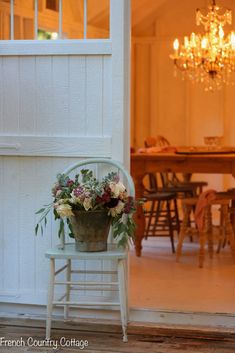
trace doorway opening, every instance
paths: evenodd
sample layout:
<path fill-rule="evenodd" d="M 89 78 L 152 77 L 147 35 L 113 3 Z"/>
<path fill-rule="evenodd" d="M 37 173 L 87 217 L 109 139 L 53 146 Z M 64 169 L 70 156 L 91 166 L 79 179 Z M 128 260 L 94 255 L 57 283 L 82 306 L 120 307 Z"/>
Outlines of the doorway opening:
<path fill-rule="evenodd" d="M 173 2 L 169 0 L 132 0 L 132 54 L 131 61 L 132 67 L 131 88 L 131 148 L 137 151 L 144 146 L 144 142 L 147 137 L 162 135 L 168 139 L 173 146 L 188 146 L 203 145 L 204 136 L 209 135 L 223 136 L 223 143 L 230 146 L 235 146 L 235 136 L 231 132 L 234 123 L 230 111 L 232 107 L 235 90 L 234 86 L 223 88 L 219 91 L 211 93 L 204 91 L 203 87 L 184 81 L 179 77 L 174 78 L 174 70 L 172 61 L 169 57 L 173 50 L 172 43 L 176 37 L 182 39 L 187 34 L 200 31 L 195 22 L 195 10 L 199 7 L 205 7 L 205 1 L 201 0 L 184 1 L 180 0 Z M 191 243 L 190 238 L 184 242 L 183 253 L 179 263 L 176 263 L 175 254 L 172 254 L 169 237 L 150 237 L 142 243 L 143 247 L 141 257 L 136 257 L 134 249 L 131 253 L 130 270 L 130 307 L 167 311 L 207 313 L 213 314 L 224 313 L 235 315 L 234 297 L 235 293 L 234 274 L 234 265 L 229 246 L 225 246 L 211 261 L 207 256 L 203 268 L 198 268 L 198 242 L 196 237 Z M 193 175 L 193 178 L 208 181 L 208 188 L 223 191 L 235 186 L 232 176 L 208 175 Z M 235 19 L 235 8 L 231 1 L 226 1 L 224 5 L 232 9 Z M 177 233 L 174 238 L 177 244 Z"/>

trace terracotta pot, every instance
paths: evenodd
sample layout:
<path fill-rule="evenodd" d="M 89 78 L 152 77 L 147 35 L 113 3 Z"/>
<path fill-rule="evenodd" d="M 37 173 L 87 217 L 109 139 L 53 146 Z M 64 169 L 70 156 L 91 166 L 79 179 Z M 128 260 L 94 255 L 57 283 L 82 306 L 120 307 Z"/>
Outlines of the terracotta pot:
<path fill-rule="evenodd" d="M 75 240 L 75 246 L 76 250 L 83 252 L 107 251 L 107 241 L 110 228 L 111 221 L 111 217 L 106 210 L 97 210 L 95 211 L 74 211 L 75 216 L 70 218 L 70 220 L 72 227 Z"/>

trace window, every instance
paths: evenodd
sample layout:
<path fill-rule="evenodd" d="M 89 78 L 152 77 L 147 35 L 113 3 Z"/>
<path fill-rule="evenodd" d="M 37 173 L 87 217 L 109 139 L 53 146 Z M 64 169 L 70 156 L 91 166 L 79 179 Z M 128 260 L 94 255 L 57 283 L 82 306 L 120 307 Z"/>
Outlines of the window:
<path fill-rule="evenodd" d="M 59 5 L 58 0 L 46 0 L 46 9 L 52 10 L 55 11 L 57 11 L 58 13 L 59 9 Z"/>
<path fill-rule="evenodd" d="M 0 17 L 1 21 L 0 32 L 0 40 L 18 39 L 23 40 L 42 39 L 46 40 L 59 39 L 104 39 L 109 38 L 109 34 L 110 0 L 0 0 Z"/>
<path fill-rule="evenodd" d="M 38 40 L 54 40 L 58 39 L 58 32 L 52 32 L 41 29 L 38 29 Z"/>

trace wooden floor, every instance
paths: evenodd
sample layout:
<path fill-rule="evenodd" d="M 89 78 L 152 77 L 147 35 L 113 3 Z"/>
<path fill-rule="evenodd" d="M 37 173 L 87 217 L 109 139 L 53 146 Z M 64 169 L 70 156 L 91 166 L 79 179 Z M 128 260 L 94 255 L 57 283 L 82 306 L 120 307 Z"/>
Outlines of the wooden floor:
<path fill-rule="evenodd" d="M 37 342 L 41 343 L 44 340 L 45 328 L 41 327 L 36 327 L 28 321 L 24 326 L 13 326 L 0 320 L 0 336 L 13 342 L 17 339 L 26 343 L 25 346 L 17 347 L 7 347 L 3 345 L 0 346 L 0 353 L 45 353 L 53 352 L 66 353 L 83 351 L 89 353 L 102 353 L 106 352 L 113 353 L 123 353 L 128 352 L 143 353 L 147 352 L 156 353 L 179 353 L 183 352 L 192 353 L 235 353 L 235 333 L 225 333 L 183 330 L 164 328 L 160 328 L 138 327 L 130 326 L 128 332 L 129 343 L 123 343 L 121 337 L 121 331 L 119 326 L 111 325 L 83 324 L 79 326 L 72 326 L 66 329 L 62 328 L 53 329 L 53 335 L 50 342 L 50 347 L 44 345 L 43 347 L 37 346 Z M 88 340 L 88 346 L 81 350 L 77 346 L 61 347 L 59 345 L 60 338 L 64 336 L 68 345 L 75 340 Z M 28 346 L 26 342 L 29 338 L 36 341 L 36 346 L 32 347 Z"/>
<path fill-rule="evenodd" d="M 235 265 L 232 259 L 230 248 L 227 246 L 218 254 L 214 253 L 214 258 L 210 260 L 207 253 L 204 266 L 202 269 L 198 267 L 198 243 L 196 238 L 193 243 L 187 239 L 183 246 L 183 252 L 179 263 L 176 263 L 175 256 L 171 251 L 171 247 L 169 237 L 162 238 L 156 237 L 143 241 L 143 249 L 141 257 L 136 257 L 135 253 L 132 249 L 130 260 L 130 307 L 141 308 L 148 308 L 164 310 L 175 310 L 183 312 L 228 313 L 235 314 L 235 283 L 234 279 L 235 271 Z"/>

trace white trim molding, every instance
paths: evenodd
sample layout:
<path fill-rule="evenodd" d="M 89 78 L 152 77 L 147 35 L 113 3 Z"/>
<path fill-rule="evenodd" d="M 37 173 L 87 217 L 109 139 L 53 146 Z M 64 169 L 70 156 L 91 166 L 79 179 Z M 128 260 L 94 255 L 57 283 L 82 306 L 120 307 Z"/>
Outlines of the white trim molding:
<path fill-rule="evenodd" d="M 88 40 L 81 39 L 83 40 L 60 40 L 52 41 L 42 40 L 38 41 L 34 40 L 13 40 L 15 41 L 8 40 L 0 41 L 0 56 L 38 55 L 112 55 L 112 43 L 110 39 L 104 40 Z"/>
<path fill-rule="evenodd" d="M 86 137 L 81 137 L 79 136 L 75 137 L 55 136 L 57 137 L 49 136 L 4 136 L 0 136 L 0 155 L 29 156 L 45 156 L 68 157 L 89 157 L 93 156 L 106 157 L 111 157 L 111 137 L 94 137 L 90 136 Z"/>

